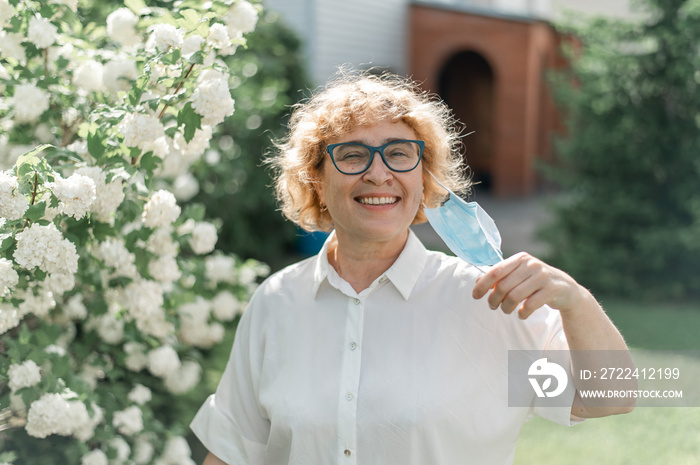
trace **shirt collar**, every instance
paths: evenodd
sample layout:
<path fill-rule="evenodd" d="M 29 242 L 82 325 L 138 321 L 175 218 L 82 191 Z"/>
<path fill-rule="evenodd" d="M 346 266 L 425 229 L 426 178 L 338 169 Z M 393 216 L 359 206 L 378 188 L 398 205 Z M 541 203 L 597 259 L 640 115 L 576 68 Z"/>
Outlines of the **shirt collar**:
<path fill-rule="evenodd" d="M 423 270 L 428 254 L 424 246 L 412 230 L 409 229 L 409 236 L 402 252 L 394 263 L 383 275 L 390 280 L 406 301 L 408 299 Z M 333 231 L 326 240 L 321 250 L 316 257 L 316 263 L 314 272 L 313 295 L 316 296 L 321 285 L 328 278 L 331 266 L 327 256 L 329 246 L 335 237 L 335 231 Z"/>

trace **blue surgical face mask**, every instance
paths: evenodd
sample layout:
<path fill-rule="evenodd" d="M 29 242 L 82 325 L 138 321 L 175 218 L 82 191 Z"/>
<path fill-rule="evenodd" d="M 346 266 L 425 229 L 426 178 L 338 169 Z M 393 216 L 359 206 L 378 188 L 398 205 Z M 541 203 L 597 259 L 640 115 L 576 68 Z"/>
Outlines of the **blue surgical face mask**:
<path fill-rule="evenodd" d="M 449 194 L 448 199 L 440 206 L 436 208 L 423 208 L 429 223 L 453 253 L 483 272 L 480 266 L 493 265 L 502 260 L 501 243 L 501 237 L 494 221 L 476 202 L 466 202 L 444 186 L 433 174 L 429 172 L 433 177 Z"/>

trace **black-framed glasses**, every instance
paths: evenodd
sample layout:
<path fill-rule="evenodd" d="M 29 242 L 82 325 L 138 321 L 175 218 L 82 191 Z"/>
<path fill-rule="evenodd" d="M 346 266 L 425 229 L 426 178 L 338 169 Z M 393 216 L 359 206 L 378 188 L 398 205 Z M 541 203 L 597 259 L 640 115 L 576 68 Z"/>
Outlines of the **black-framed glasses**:
<path fill-rule="evenodd" d="M 373 160 L 374 154 L 378 151 L 387 168 L 396 172 L 406 172 L 411 171 L 417 167 L 421 159 L 425 145 L 425 141 L 415 140 L 396 140 L 377 147 L 354 142 L 347 142 L 327 145 L 327 150 L 336 168 L 342 173 L 348 175 L 361 174 L 369 168 Z"/>

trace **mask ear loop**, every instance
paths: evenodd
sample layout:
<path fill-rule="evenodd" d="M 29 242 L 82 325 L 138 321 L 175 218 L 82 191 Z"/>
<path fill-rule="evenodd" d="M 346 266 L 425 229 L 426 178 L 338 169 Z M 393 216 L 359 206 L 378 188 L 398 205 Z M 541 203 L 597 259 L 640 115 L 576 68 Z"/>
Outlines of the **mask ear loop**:
<path fill-rule="evenodd" d="M 450 190 L 438 180 L 438 179 L 430 170 L 426 170 L 433 178 L 444 190 L 448 192 L 448 196 L 444 203 L 443 204 L 447 202 L 452 194 Z M 480 267 L 472 263 L 468 263 L 472 266 L 478 270 L 482 275 L 486 274 L 486 271 Z M 424 209 L 428 209 L 428 208 L 423 201 L 422 205 L 423 204 Z"/>

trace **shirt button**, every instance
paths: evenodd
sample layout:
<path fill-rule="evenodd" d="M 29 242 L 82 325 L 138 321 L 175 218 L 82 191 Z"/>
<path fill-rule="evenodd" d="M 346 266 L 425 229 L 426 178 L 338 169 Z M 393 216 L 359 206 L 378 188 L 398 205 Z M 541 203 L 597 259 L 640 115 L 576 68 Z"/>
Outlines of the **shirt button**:
<path fill-rule="evenodd" d="M 349 345 L 349 346 L 351 350 L 355 350 L 357 347 L 357 343 L 355 342 L 351 342 Z"/>
<path fill-rule="evenodd" d="M 354 301 L 354 302 L 356 305 L 360 305 L 361 304 L 361 300 L 356 298 Z"/>
<path fill-rule="evenodd" d="M 346 397 L 346 400 L 351 401 L 353 398 L 354 397 L 353 394 L 348 392 L 345 397 Z"/>
<path fill-rule="evenodd" d="M 344 455 L 347 457 L 350 457 L 351 455 L 351 451 L 349 449 L 345 449 L 344 451 Z"/>

